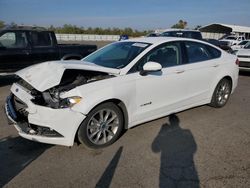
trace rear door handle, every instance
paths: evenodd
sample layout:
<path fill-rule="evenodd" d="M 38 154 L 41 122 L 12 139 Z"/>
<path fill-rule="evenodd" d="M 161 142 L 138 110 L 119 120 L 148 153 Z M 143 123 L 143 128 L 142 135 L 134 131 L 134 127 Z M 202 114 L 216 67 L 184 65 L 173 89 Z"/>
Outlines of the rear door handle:
<path fill-rule="evenodd" d="M 214 65 L 212 66 L 214 67 L 218 67 L 220 65 L 218 64 Z"/>
<path fill-rule="evenodd" d="M 185 72 L 184 70 L 176 70 L 175 73 L 179 74 Z"/>

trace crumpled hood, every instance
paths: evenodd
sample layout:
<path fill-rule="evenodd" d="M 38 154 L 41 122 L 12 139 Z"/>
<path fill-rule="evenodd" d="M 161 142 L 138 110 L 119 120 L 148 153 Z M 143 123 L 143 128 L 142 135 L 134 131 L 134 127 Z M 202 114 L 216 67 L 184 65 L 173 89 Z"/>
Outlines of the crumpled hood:
<path fill-rule="evenodd" d="M 86 70 L 102 72 L 112 74 L 119 74 L 120 70 L 116 69 L 108 68 L 100 66 L 90 63 L 78 60 L 71 60 L 69 61 L 51 61 L 38 64 L 25 68 L 15 73 L 17 75 L 23 79 L 36 89 L 41 92 L 53 87 L 59 84 L 63 75 L 64 71 L 67 69 L 71 69 Z"/>
<path fill-rule="evenodd" d="M 241 55 L 239 56 L 250 56 L 250 49 L 246 49 L 242 48 L 243 49 L 239 49 L 236 54 L 237 56 Z"/>

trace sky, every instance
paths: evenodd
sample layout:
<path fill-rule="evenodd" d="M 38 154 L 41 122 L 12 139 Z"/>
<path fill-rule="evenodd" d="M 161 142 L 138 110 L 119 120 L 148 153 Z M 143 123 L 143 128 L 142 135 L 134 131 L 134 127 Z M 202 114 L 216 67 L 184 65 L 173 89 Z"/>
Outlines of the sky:
<path fill-rule="evenodd" d="M 82 0 L 0 0 L 0 19 L 7 23 L 14 22 L 18 24 L 46 26 L 61 26 L 64 24 L 70 24 L 85 27 L 101 27 L 105 28 L 112 27 L 117 27 L 121 28 L 130 27 L 134 29 L 143 30 L 159 29 L 160 28 L 165 29 L 170 27 L 176 23 L 181 19 L 187 21 L 189 28 L 193 28 L 199 25 L 203 26 L 212 23 L 222 23 L 246 26 L 250 26 L 250 0 L 133 0 L 89 0 L 86 1 Z"/>

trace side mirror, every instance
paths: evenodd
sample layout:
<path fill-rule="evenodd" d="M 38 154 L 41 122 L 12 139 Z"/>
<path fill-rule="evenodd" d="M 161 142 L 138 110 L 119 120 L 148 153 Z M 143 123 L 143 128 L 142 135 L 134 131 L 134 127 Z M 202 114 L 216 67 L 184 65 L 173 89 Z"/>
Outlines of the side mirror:
<path fill-rule="evenodd" d="M 144 75 L 149 72 L 154 72 L 161 71 L 162 67 L 161 64 L 160 64 L 156 62 L 148 61 L 150 62 L 145 63 L 143 67 L 143 70 L 141 71 L 141 75 Z"/>

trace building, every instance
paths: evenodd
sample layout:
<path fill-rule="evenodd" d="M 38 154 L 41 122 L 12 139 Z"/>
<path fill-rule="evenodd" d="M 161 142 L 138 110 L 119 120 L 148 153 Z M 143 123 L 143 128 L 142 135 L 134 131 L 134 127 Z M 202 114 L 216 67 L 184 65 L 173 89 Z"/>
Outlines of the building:
<path fill-rule="evenodd" d="M 213 23 L 199 28 L 199 31 L 203 33 L 202 34 L 203 38 L 207 38 L 218 39 L 225 35 L 231 35 L 229 34 L 237 35 L 237 36 L 241 35 L 245 36 L 245 38 L 249 39 L 250 37 L 250 27 L 234 25 L 223 24 L 217 23 Z"/>

